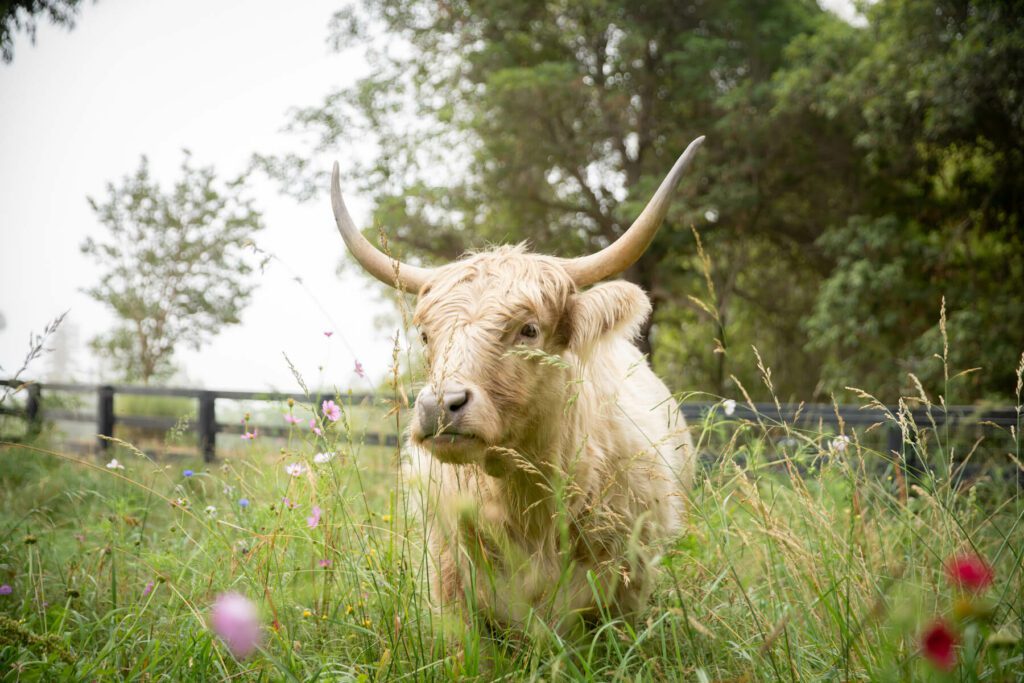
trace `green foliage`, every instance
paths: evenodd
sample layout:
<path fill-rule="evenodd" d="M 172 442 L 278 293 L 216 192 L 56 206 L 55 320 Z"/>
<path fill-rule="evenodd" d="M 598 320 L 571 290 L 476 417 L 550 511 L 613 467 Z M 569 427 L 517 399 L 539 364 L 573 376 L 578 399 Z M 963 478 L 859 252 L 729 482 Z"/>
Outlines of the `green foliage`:
<path fill-rule="evenodd" d="M 181 167 L 181 177 L 166 195 L 150 177 L 145 156 L 136 172 L 125 178 L 120 186 L 109 184 L 106 202 L 89 201 L 101 222 L 109 229 L 106 241 L 85 240 L 81 250 L 94 258 L 103 272 L 99 284 L 87 290 L 88 295 L 111 308 L 121 321 L 112 331 L 93 340 L 92 346 L 103 357 L 109 359 L 126 380 L 146 383 L 172 373 L 175 347 L 184 344 L 197 348 L 226 325 L 237 324 L 254 286 L 249 276 L 253 271 L 254 235 L 263 228 L 262 216 L 245 195 L 245 176 L 219 184 L 212 167 L 194 168 L 186 151 Z"/>
<path fill-rule="evenodd" d="M 35 42 L 38 18 L 44 14 L 52 24 L 65 26 L 69 29 L 74 28 L 74 23 L 80 10 L 81 0 L 5 0 L 0 6 L 0 58 L 6 63 L 13 61 L 13 43 L 15 34 L 22 31 L 26 32 L 33 43 Z"/>
<path fill-rule="evenodd" d="M 367 45 L 372 75 L 295 114 L 293 128 L 314 135 L 314 152 L 333 153 L 353 139 L 375 141 L 378 151 L 369 165 L 341 164 L 350 173 L 348 191 L 371 195 L 375 203 L 373 241 L 383 226 L 400 257 L 437 264 L 490 243 L 529 240 L 536 250 L 567 256 L 590 252 L 612 241 L 631 223 L 686 143 L 700 133 L 709 137 L 649 253 L 623 276 L 647 289 L 656 307 L 650 336 L 655 367 L 677 385 L 727 391 L 731 376 L 755 387 L 750 348 L 753 344 L 779 372 L 779 394 L 800 398 L 826 397 L 845 383 L 877 386 L 888 400 L 907 387 L 904 371 L 915 371 L 932 393 L 941 387 L 935 318 L 945 295 L 950 330 L 961 351 L 993 371 L 955 398 L 961 401 L 1012 395 L 1011 367 L 1024 345 L 1024 312 L 1015 283 L 1024 281 L 1020 191 L 1024 153 L 1024 38 L 1020 4 L 983 0 L 885 0 L 865 6 L 866 26 L 848 25 L 808 0 L 691 2 L 457 0 L 439 5 L 425 0 L 363 0 L 362 9 L 340 11 L 333 22 L 335 46 Z M 309 197 L 325 180 L 310 173 L 311 153 L 260 161 L 298 196 Z M 713 267 L 698 259 L 690 227 L 699 228 Z M 705 271 L 709 269 L 715 295 L 708 300 Z"/>
<path fill-rule="evenodd" d="M 1013 393 L 1013 366 L 1024 345 L 1024 316 L 1019 283 L 1024 282 L 1024 214 L 1019 185 L 1024 169 L 1024 9 L 1020 3 L 904 0 L 878 3 L 868 11 L 869 27 L 863 31 L 846 30 L 817 36 L 795 47 L 794 58 L 804 65 L 781 79 L 789 107 L 806 106 L 842 123 L 862 162 L 858 180 L 848 188 L 857 200 L 849 216 L 830 224 L 817 242 L 834 264 L 805 323 L 811 347 L 822 352 L 825 385 L 836 390 L 854 367 L 859 381 L 876 386 L 890 399 L 910 387 L 906 373 L 915 372 L 930 392 L 937 393 L 943 386 L 942 364 L 932 356 L 943 347 L 933 313 L 945 297 L 953 366 L 966 367 L 966 356 L 989 372 L 977 375 L 963 398 L 1005 399 Z M 835 78 L 831 56 L 843 51 L 845 72 Z"/>

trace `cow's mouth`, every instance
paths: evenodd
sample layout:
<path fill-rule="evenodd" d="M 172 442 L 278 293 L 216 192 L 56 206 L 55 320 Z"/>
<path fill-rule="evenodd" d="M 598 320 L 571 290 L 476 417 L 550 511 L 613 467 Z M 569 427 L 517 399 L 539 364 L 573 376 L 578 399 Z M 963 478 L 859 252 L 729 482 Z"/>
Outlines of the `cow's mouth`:
<path fill-rule="evenodd" d="M 447 432 L 447 431 L 423 437 L 420 444 L 443 462 L 454 464 L 465 464 L 478 461 L 476 456 L 486 447 L 484 441 L 479 437 L 473 434 L 464 432 Z"/>

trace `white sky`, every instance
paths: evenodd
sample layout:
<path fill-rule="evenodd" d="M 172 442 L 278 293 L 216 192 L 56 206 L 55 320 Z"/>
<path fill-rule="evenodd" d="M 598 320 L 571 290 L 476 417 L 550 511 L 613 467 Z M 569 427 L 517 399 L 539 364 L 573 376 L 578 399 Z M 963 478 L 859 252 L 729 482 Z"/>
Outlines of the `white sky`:
<path fill-rule="evenodd" d="M 175 179 L 184 146 L 192 150 L 195 165 L 213 164 L 224 178 L 242 169 L 251 153 L 297 150 L 297 139 L 280 132 L 290 107 L 317 104 L 328 91 L 354 81 L 367 65 L 358 50 L 333 54 L 326 45 L 328 21 L 340 0 L 308 0 L 286 3 L 263 0 L 104 0 L 84 5 L 75 29 L 69 32 L 42 22 L 35 47 L 22 35 L 17 39 L 13 64 L 0 66 L 0 311 L 7 325 L 0 333 L 0 365 L 9 373 L 21 365 L 30 331 L 38 331 L 57 314 L 70 308 L 67 325 L 75 334 L 64 341 L 74 348 L 71 366 L 76 380 L 101 380 L 98 363 L 84 345 L 86 340 L 112 326 L 112 315 L 80 291 L 97 280 L 96 266 L 78 251 L 84 237 L 103 235 L 85 197 L 103 197 L 105 184 L 135 170 L 142 154 L 149 156 L 152 174 L 166 187 Z M 335 270 L 343 246 L 335 230 L 326 195 L 306 205 L 281 196 L 268 183 L 256 195 L 268 226 L 257 241 L 294 270 L 271 263 L 239 325 L 224 330 L 200 353 L 180 350 L 176 359 L 186 375 L 177 382 L 222 389 L 296 389 L 281 352 L 286 352 L 310 383 L 359 388 L 352 370 L 357 357 L 374 380 L 382 377 L 390 364 L 392 330 L 376 329 L 373 318 L 388 310 L 367 281 L 352 273 L 339 280 Z M 349 207 L 357 221 L 364 224 L 369 210 L 364 197 L 348 196 Z M 849 0 L 822 0 L 822 4 L 850 20 L 853 8 Z M 296 271 L 326 310 L 292 279 Z M 37 362 L 27 377 L 44 375 L 47 362 Z M 343 164 L 354 151 L 338 149 L 336 155 Z"/>
<path fill-rule="evenodd" d="M 113 316 L 79 290 L 97 281 L 96 267 L 78 249 L 85 236 L 103 233 L 85 197 L 103 198 L 105 184 L 135 170 L 143 153 L 149 157 L 153 174 L 167 188 L 176 176 L 183 146 L 192 150 L 195 164 L 214 164 L 223 178 L 242 169 L 251 153 L 296 149 L 298 140 L 281 132 L 290 107 L 317 103 L 332 88 L 352 82 L 366 65 L 359 53 L 333 54 L 326 44 L 328 21 L 339 0 L 307 0 L 293 3 L 191 0 L 106 0 L 85 4 L 73 32 L 41 24 L 35 47 L 23 36 L 17 41 L 13 64 L 0 66 L 0 308 L 7 324 L 0 334 L 0 364 L 9 373 L 21 365 L 29 335 L 66 308 L 78 342 L 73 365 L 77 380 L 97 380 L 98 367 L 84 341 L 112 326 Z M 346 341 L 373 377 L 382 377 L 390 363 L 389 332 L 374 328 L 373 317 L 386 310 L 366 281 L 352 274 L 339 281 L 335 269 L 344 246 L 335 230 L 327 196 L 303 205 L 281 196 L 268 182 L 256 196 L 267 226 L 257 242 L 300 274 L 333 319 L 328 319 L 308 293 L 292 280 L 293 274 L 276 262 L 269 266 L 240 325 L 226 329 L 200 353 L 181 351 L 176 355 L 189 383 L 214 388 L 296 388 L 281 352 L 286 352 L 309 381 L 350 386 L 355 359 Z M 360 197 L 347 198 L 356 221 L 367 217 L 368 204 Z M 36 377 L 46 369 L 46 361 L 34 365 Z M 336 151 L 342 163 L 351 150 Z M 329 341 L 322 332 L 329 329 L 336 333 Z"/>

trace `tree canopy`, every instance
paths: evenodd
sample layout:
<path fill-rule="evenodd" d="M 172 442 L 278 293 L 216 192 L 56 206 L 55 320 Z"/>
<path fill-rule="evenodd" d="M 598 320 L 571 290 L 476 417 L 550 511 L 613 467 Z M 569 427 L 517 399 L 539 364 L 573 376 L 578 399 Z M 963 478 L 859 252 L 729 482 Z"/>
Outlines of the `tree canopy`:
<path fill-rule="evenodd" d="M 73 28 L 81 6 L 81 0 L 5 0 L 0 6 L 0 59 L 7 64 L 13 60 L 13 43 L 15 34 L 24 30 L 34 44 L 39 18 L 45 15 L 52 24 Z"/>
<path fill-rule="evenodd" d="M 848 385 L 871 386 L 887 399 L 914 388 L 911 372 L 933 393 L 945 382 L 939 312 L 945 296 L 949 361 L 956 367 L 984 365 L 960 390 L 958 400 L 1012 396 L 1014 367 L 1024 345 L 1024 242 L 1020 224 L 1024 65 L 1024 21 L 1020 4 L 983 0 L 883 0 L 865 7 L 865 26 L 850 25 L 807 0 L 640 1 L 466 0 L 364 0 L 361 9 L 342 10 L 334 18 L 333 37 L 338 47 L 365 41 L 373 64 L 372 75 L 294 115 L 294 128 L 316 134 L 315 149 L 265 162 L 295 194 L 307 197 L 323 179 L 310 171 L 310 152 L 337 150 L 356 138 L 377 143 L 373 163 L 350 168 L 349 192 L 369 193 L 374 202 L 373 236 L 381 225 L 403 258 L 438 263 L 489 243 L 527 240 L 538 250 L 570 257 L 601 248 L 627 228 L 686 144 L 700 133 L 709 137 L 651 250 L 624 276 L 646 288 L 655 305 L 653 325 L 641 342 L 671 385 L 726 394 L 734 380 L 761 394 L 753 346 L 775 370 L 775 388 L 783 397 L 824 398 Z"/>
<path fill-rule="evenodd" d="M 120 320 L 112 331 L 91 341 L 100 358 L 109 359 L 126 380 L 146 383 L 172 374 L 174 353 L 182 344 L 198 348 L 225 326 L 237 323 L 255 285 L 250 276 L 256 265 L 253 238 L 263 227 L 262 215 L 245 195 L 245 176 L 219 183 L 212 167 L 193 167 L 186 151 L 181 167 L 181 176 L 166 194 L 150 176 L 147 158 L 143 157 L 136 172 L 125 177 L 120 185 L 108 184 L 106 201 L 88 199 L 98 218 L 108 231 L 105 240 L 87 239 L 82 245 L 82 252 L 94 257 L 102 272 L 99 284 L 85 291 L 112 310 Z"/>

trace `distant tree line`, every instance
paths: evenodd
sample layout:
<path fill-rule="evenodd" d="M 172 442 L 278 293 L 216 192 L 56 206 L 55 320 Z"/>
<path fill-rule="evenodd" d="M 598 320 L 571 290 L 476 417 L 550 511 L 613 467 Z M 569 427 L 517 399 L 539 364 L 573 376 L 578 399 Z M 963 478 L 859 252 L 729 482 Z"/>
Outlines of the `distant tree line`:
<path fill-rule="evenodd" d="M 752 348 L 757 346 L 782 398 L 821 399 L 852 384 L 873 390 L 886 400 L 918 391 L 912 373 L 931 396 L 945 392 L 944 353 L 952 373 L 981 366 L 958 380 L 949 400 L 1009 399 L 1015 391 L 1014 372 L 1024 346 L 1024 192 L 1024 3 L 997 0 L 885 0 L 863 5 L 864 25 L 852 25 L 823 10 L 812 0 L 639 0 L 366 0 L 334 17 L 333 40 L 339 48 L 366 44 L 373 69 L 353 87 L 331 93 L 320 106 L 297 110 L 293 126 L 316 137 L 316 148 L 263 161 L 297 196 L 308 197 L 324 182 L 308 162 L 315 151 L 339 155 L 354 139 L 373 140 L 379 146 L 371 164 L 349 167 L 348 191 L 373 197 L 372 237 L 382 225 L 403 257 L 433 263 L 453 259 L 469 247 L 528 239 L 537 250 L 568 256 L 589 252 L 613 240 L 628 226 L 686 143 L 701 133 L 709 139 L 653 247 L 625 276 L 648 290 L 656 308 L 644 341 L 657 369 L 678 387 L 733 394 L 733 376 L 757 395 L 764 395 Z"/>

